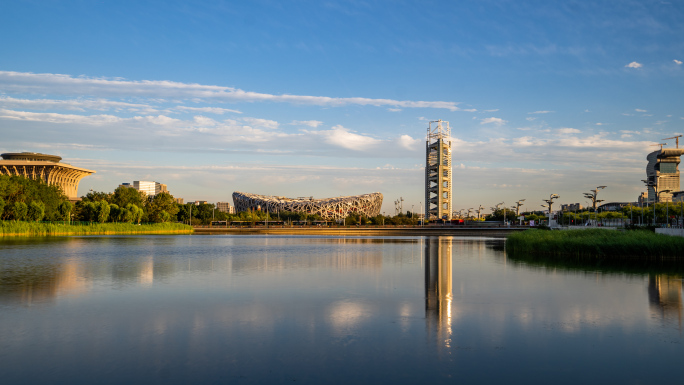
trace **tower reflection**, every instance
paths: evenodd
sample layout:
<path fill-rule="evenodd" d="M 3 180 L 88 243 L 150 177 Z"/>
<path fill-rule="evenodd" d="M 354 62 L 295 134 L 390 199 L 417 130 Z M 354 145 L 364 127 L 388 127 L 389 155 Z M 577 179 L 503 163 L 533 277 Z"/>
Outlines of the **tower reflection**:
<path fill-rule="evenodd" d="M 451 339 L 452 329 L 451 324 L 453 295 L 452 290 L 452 237 L 431 237 L 426 239 L 425 248 L 425 285 L 426 319 L 428 335 L 435 338 L 438 342 L 438 346 L 451 347 Z"/>
<path fill-rule="evenodd" d="M 658 275 L 651 274 L 648 279 L 648 294 L 651 311 L 651 313 L 666 321 L 676 321 L 681 331 L 682 325 L 682 314 L 683 310 L 682 299 L 682 278 L 660 274 Z"/>

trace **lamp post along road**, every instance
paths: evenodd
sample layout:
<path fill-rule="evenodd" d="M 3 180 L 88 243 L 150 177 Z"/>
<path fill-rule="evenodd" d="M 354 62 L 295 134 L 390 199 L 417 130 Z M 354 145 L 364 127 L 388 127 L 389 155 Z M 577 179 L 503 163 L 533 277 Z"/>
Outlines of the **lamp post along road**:
<path fill-rule="evenodd" d="M 560 195 L 556 194 L 551 194 L 549 199 L 547 200 L 542 200 L 548 204 L 549 214 L 549 218 L 548 222 L 549 226 L 551 225 L 551 221 L 552 209 L 553 199 L 558 199 Z M 547 207 L 543 205 L 541 205 L 544 207 Z"/>

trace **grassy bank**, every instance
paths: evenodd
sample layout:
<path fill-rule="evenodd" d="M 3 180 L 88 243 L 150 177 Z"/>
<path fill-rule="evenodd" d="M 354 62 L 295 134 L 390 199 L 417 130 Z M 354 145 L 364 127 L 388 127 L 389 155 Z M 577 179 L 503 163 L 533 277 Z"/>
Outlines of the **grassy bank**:
<path fill-rule="evenodd" d="M 661 235 L 646 231 L 608 231 L 600 229 L 553 231 L 532 230 L 511 234 L 506 240 L 506 252 L 513 257 L 524 255 L 545 256 L 550 259 L 599 259 L 616 261 L 623 260 L 658 261 L 684 261 L 684 238 Z"/>
<path fill-rule="evenodd" d="M 128 223 L 95 223 L 85 226 L 81 225 L 75 226 L 64 224 L 12 221 L 0 221 L 0 237 L 15 236 L 49 236 L 72 235 L 103 235 L 126 234 L 188 234 L 194 232 L 191 226 L 175 223 L 162 223 L 139 225 Z"/>

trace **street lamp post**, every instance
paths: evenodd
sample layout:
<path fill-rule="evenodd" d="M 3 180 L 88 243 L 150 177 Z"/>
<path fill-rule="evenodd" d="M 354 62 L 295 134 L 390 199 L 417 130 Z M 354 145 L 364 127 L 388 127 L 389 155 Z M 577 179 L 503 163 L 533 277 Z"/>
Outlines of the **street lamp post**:
<path fill-rule="evenodd" d="M 551 221 L 552 209 L 553 199 L 558 199 L 560 195 L 556 194 L 550 194 L 550 198 L 548 200 L 544 200 L 542 201 L 547 202 L 549 211 L 549 218 L 548 222 L 549 226 L 551 225 Z M 544 207 L 547 207 L 543 205 L 541 205 Z"/>
<path fill-rule="evenodd" d="M 522 202 L 526 200 L 524 199 L 522 199 L 516 202 L 516 218 L 520 217 L 519 216 L 519 211 L 520 207 L 524 204 Z M 521 221 L 520 219 L 519 221 Z"/>
<path fill-rule="evenodd" d="M 590 189 L 591 193 L 584 193 L 584 197 L 591 199 L 593 208 L 593 210 L 595 213 L 596 222 L 598 222 L 597 206 L 597 203 L 604 201 L 602 200 L 598 200 L 597 197 L 598 191 L 607 187 L 608 186 L 599 186 L 595 189 L 591 191 Z"/>
<path fill-rule="evenodd" d="M 669 227 L 669 201 L 666 201 L 666 221 Z M 665 189 L 657 193 L 657 198 L 659 202 L 660 200 L 660 194 L 664 193 L 668 193 L 672 191 L 673 190 Z M 655 203 L 654 205 L 654 219 L 655 217 Z M 654 220 L 654 226 L 655 224 L 655 218 Z"/>

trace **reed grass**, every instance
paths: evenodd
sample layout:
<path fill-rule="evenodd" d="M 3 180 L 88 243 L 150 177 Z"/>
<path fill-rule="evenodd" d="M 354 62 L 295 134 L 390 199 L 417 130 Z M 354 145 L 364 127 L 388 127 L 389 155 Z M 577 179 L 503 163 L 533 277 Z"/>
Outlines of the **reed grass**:
<path fill-rule="evenodd" d="M 684 261 L 684 238 L 657 234 L 647 231 L 613 231 L 601 229 L 587 229 L 583 230 L 551 231 L 533 230 L 511 234 L 506 241 L 506 250 L 509 255 L 542 255 L 552 258 L 563 259 L 567 258 L 588 259 L 663 261 Z"/>
<path fill-rule="evenodd" d="M 74 225 L 55 223 L 25 222 L 21 221 L 0 221 L 0 237 L 21 236 L 50 236 L 73 235 L 104 235 L 127 234 L 189 234 L 193 232 L 192 226 L 176 223 L 161 223 L 137 225 L 130 223 L 93 223 L 87 226 L 81 225 Z"/>

